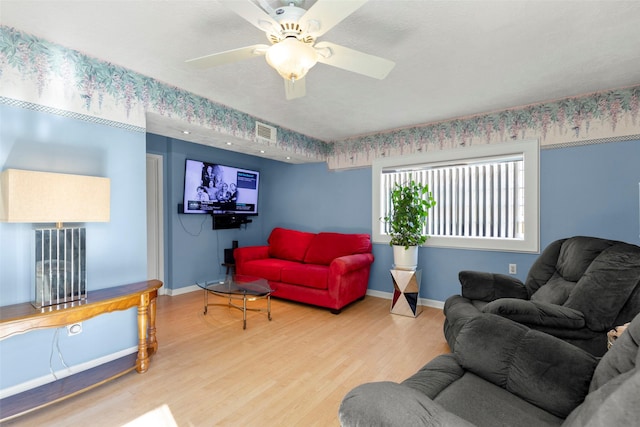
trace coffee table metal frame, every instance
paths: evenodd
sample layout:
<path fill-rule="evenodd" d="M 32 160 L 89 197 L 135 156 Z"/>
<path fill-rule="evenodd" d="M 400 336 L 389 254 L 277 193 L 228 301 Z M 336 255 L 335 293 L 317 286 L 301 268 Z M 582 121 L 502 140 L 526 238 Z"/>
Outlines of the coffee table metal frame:
<path fill-rule="evenodd" d="M 256 277 L 236 275 L 226 277 L 225 281 L 209 281 L 196 284 L 204 290 L 204 310 L 203 315 L 207 314 L 209 306 L 225 306 L 238 309 L 243 312 L 243 329 L 246 329 L 246 325 L 247 311 L 266 312 L 269 321 L 272 321 L 271 310 L 271 294 L 273 290 L 265 279 Z M 267 308 L 252 307 L 252 308 L 247 307 L 247 302 L 255 301 L 261 299 L 267 299 Z M 227 303 L 209 303 L 209 294 L 228 299 Z M 235 300 L 242 300 L 242 306 L 234 303 Z"/>

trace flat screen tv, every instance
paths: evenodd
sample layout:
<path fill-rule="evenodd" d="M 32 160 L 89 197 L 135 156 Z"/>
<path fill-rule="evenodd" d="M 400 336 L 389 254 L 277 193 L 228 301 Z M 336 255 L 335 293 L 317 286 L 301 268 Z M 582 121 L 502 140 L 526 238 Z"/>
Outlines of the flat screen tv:
<path fill-rule="evenodd" d="M 258 215 L 259 171 L 251 170 L 195 160 L 187 159 L 185 166 L 184 193 L 184 213 L 190 214 L 205 213 L 217 215 Z"/>

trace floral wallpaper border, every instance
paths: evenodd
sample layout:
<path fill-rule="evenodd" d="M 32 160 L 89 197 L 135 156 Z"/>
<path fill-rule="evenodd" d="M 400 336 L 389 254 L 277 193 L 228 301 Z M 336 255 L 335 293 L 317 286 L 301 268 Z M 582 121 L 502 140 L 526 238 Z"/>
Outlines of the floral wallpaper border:
<path fill-rule="evenodd" d="M 97 59 L 5 26 L 0 26 L 0 97 L 48 107 L 53 111 L 67 111 L 115 123 L 124 123 L 133 127 L 145 127 L 145 113 L 150 112 L 196 124 L 218 132 L 260 144 L 267 144 L 256 139 L 254 133 L 256 118 L 212 101 L 113 64 Z M 509 140 L 539 139 L 542 147 L 557 147 L 566 144 L 581 144 L 590 141 L 605 141 L 631 139 L 640 135 L 640 86 L 607 91 L 495 112 L 355 137 L 343 141 L 325 142 L 276 126 L 278 136 L 277 147 L 283 151 L 297 153 L 312 162 L 326 161 L 331 170 L 370 166 L 374 159 L 383 156 L 409 155 L 422 152 L 466 147 L 471 145 L 499 143 Z"/>
<path fill-rule="evenodd" d="M 135 125 L 144 126 L 144 112 L 150 112 L 200 125 L 224 134 L 260 143 L 255 137 L 256 118 L 181 89 L 161 82 L 119 66 L 83 54 L 6 26 L 0 26 L 0 83 L 3 88 L 20 86 L 19 93 L 7 93 L 0 89 L 0 95 L 17 98 L 23 101 L 41 103 L 54 108 L 71 108 L 82 114 L 108 116 L 112 120 L 128 122 Z M 324 161 L 331 150 L 331 144 L 274 125 L 277 129 L 279 147 L 286 151 L 305 154 L 310 160 Z M 60 94 L 67 100 L 63 104 Z"/>
<path fill-rule="evenodd" d="M 395 130 L 349 139 L 336 144 L 333 154 L 328 160 L 331 168 L 359 167 L 369 165 L 376 158 L 386 156 L 408 155 L 421 152 L 460 148 L 473 145 L 488 144 L 529 139 L 538 139 L 542 147 L 555 148 L 568 145 L 580 145 L 595 142 L 636 139 L 640 133 L 640 85 L 624 89 L 604 91 L 588 95 L 485 114 Z"/>

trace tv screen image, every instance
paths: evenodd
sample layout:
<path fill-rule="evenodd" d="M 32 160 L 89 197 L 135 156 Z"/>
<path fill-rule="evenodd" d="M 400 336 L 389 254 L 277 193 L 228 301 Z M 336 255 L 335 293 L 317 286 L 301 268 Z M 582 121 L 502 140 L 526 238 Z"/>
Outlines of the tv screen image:
<path fill-rule="evenodd" d="M 202 213 L 244 215 L 258 215 L 259 172 L 258 171 L 187 159 L 185 166 L 184 195 L 184 213 Z"/>

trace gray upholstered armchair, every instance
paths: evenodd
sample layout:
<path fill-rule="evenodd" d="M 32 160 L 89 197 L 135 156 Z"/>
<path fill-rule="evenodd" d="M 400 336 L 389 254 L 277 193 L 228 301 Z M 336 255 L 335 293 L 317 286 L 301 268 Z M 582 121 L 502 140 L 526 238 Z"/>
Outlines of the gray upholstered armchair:
<path fill-rule="evenodd" d="M 640 419 L 640 406 L 637 399 L 640 394 L 640 354 L 637 347 L 640 342 L 640 316 L 636 317 L 601 360 L 586 352 L 557 338 L 492 314 L 481 314 L 466 322 L 459 332 L 454 353 L 438 356 L 402 383 L 388 382 L 367 383 L 354 388 L 344 398 L 338 411 L 342 427 L 480 426 L 501 427 L 525 426 L 540 427 L 549 426 L 582 427 L 637 426 Z"/>
<path fill-rule="evenodd" d="M 627 243 L 591 237 L 580 236 L 555 241 L 544 250 L 531 268 L 525 283 L 511 276 L 471 271 L 461 271 L 459 277 L 462 287 L 462 295 L 454 295 L 445 301 L 444 311 L 446 318 L 444 326 L 445 336 L 451 348 L 455 347 L 457 334 L 467 321 L 481 313 L 496 314 L 565 340 L 597 356 L 602 355 L 606 350 L 606 332 L 616 326 L 629 322 L 640 310 L 640 247 Z"/>

